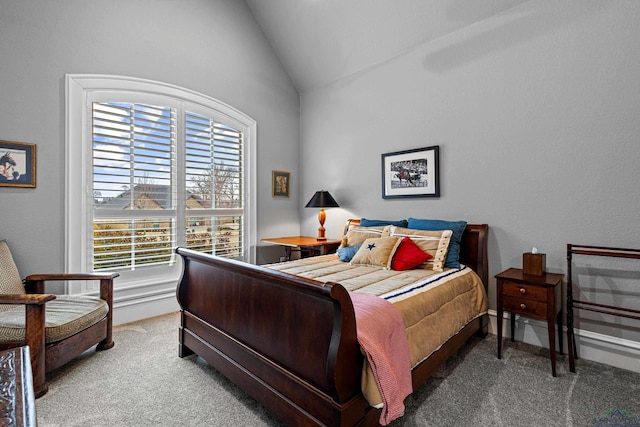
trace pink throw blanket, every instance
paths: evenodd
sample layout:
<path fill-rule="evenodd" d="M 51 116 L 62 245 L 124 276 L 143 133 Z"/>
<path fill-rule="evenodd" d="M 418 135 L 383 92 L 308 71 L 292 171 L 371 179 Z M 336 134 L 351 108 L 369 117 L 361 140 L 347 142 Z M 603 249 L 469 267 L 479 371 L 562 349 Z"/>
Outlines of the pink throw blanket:
<path fill-rule="evenodd" d="M 355 312 L 358 341 L 366 356 L 374 374 L 384 404 L 380 419 L 380 425 L 386 425 L 404 414 L 404 400 L 412 391 L 411 365 L 408 344 L 402 318 L 398 310 L 389 302 L 376 296 L 354 292 L 349 292 Z"/>

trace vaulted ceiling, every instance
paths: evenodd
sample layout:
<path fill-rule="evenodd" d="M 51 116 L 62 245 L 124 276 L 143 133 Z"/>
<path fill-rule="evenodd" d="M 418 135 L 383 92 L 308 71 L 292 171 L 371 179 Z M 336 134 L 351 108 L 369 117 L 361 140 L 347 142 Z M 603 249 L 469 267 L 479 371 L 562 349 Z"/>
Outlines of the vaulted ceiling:
<path fill-rule="evenodd" d="M 498 14 L 531 0 L 245 0 L 299 92 L 323 85 L 391 59 L 417 46 Z"/>

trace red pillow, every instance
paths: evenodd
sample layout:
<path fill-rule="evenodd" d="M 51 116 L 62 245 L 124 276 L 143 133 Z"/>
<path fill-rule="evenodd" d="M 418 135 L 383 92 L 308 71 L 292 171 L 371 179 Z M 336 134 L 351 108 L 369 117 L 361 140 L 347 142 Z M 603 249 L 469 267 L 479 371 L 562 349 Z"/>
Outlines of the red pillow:
<path fill-rule="evenodd" d="M 412 269 L 422 264 L 433 256 L 423 251 L 406 235 L 401 241 L 392 259 L 391 268 L 399 271 Z"/>

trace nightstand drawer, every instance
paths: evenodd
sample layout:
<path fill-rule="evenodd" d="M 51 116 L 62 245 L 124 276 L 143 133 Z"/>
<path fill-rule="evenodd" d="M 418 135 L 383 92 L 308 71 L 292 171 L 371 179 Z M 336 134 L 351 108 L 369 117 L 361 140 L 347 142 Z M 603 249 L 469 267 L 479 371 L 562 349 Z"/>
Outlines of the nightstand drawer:
<path fill-rule="evenodd" d="M 503 306 L 504 310 L 514 313 L 537 318 L 546 319 L 547 317 L 547 305 L 545 302 L 541 302 L 525 299 L 524 298 L 505 295 L 503 299 Z"/>
<path fill-rule="evenodd" d="M 508 295 L 516 297 L 524 298 L 537 301 L 546 302 L 547 298 L 547 292 L 546 288 L 537 286 L 527 285 L 521 283 L 504 281 L 503 286 L 503 295 L 507 296 Z"/>

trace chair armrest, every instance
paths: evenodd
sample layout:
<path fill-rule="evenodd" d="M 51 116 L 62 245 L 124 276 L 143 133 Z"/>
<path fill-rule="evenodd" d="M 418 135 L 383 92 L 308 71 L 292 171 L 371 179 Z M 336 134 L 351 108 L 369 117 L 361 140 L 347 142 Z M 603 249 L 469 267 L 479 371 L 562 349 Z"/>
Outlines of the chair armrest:
<path fill-rule="evenodd" d="M 46 365 L 47 365 L 45 353 L 45 316 L 46 302 L 56 299 L 56 295 L 39 293 L 37 294 L 0 294 L 0 303 L 5 304 L 24 305 L 24 314 L 25 318 L 24 327 L 24 339 L 23 344 L 29 348 L 31 369 L 30 367 L 32 377 L 28 379 L 33 385 L 35 395 L 40 396 L 47 392 L 46 377 Z M 53 353 L 61 351 L 57 346 Z"/>
<path fill-rule="evenodd" d="M 41 305 L 49 301 L 56 299 L 56 295 L 50 294 L 0 294 L 0 304 L 6 304 L 37 305 Z"/>
<path fill-rule="evenodd" d="M 34 281 L 50 281 L 73 280 L 113 280 L 120 275 L 117 273 L 59 273 L 57 274 L 33 274 L 26 277 L 25 280 L 29 282 Z"/>
<path fill-rule="evenodd" d="M 55 274 L 34 274 L 27 276 L 24 280 L 24 285 L 27 293 L 32 294 L 30 293 L 40 294 L 44 293 L 44 285 L 45 281 L 93 280 L 99 280 L 101 284 L 101 298 L 106 299 L 104 296 L 104 287 L 112 287 L 114 278 L 119 277 L 119 273 L 57 273 Z"/>

